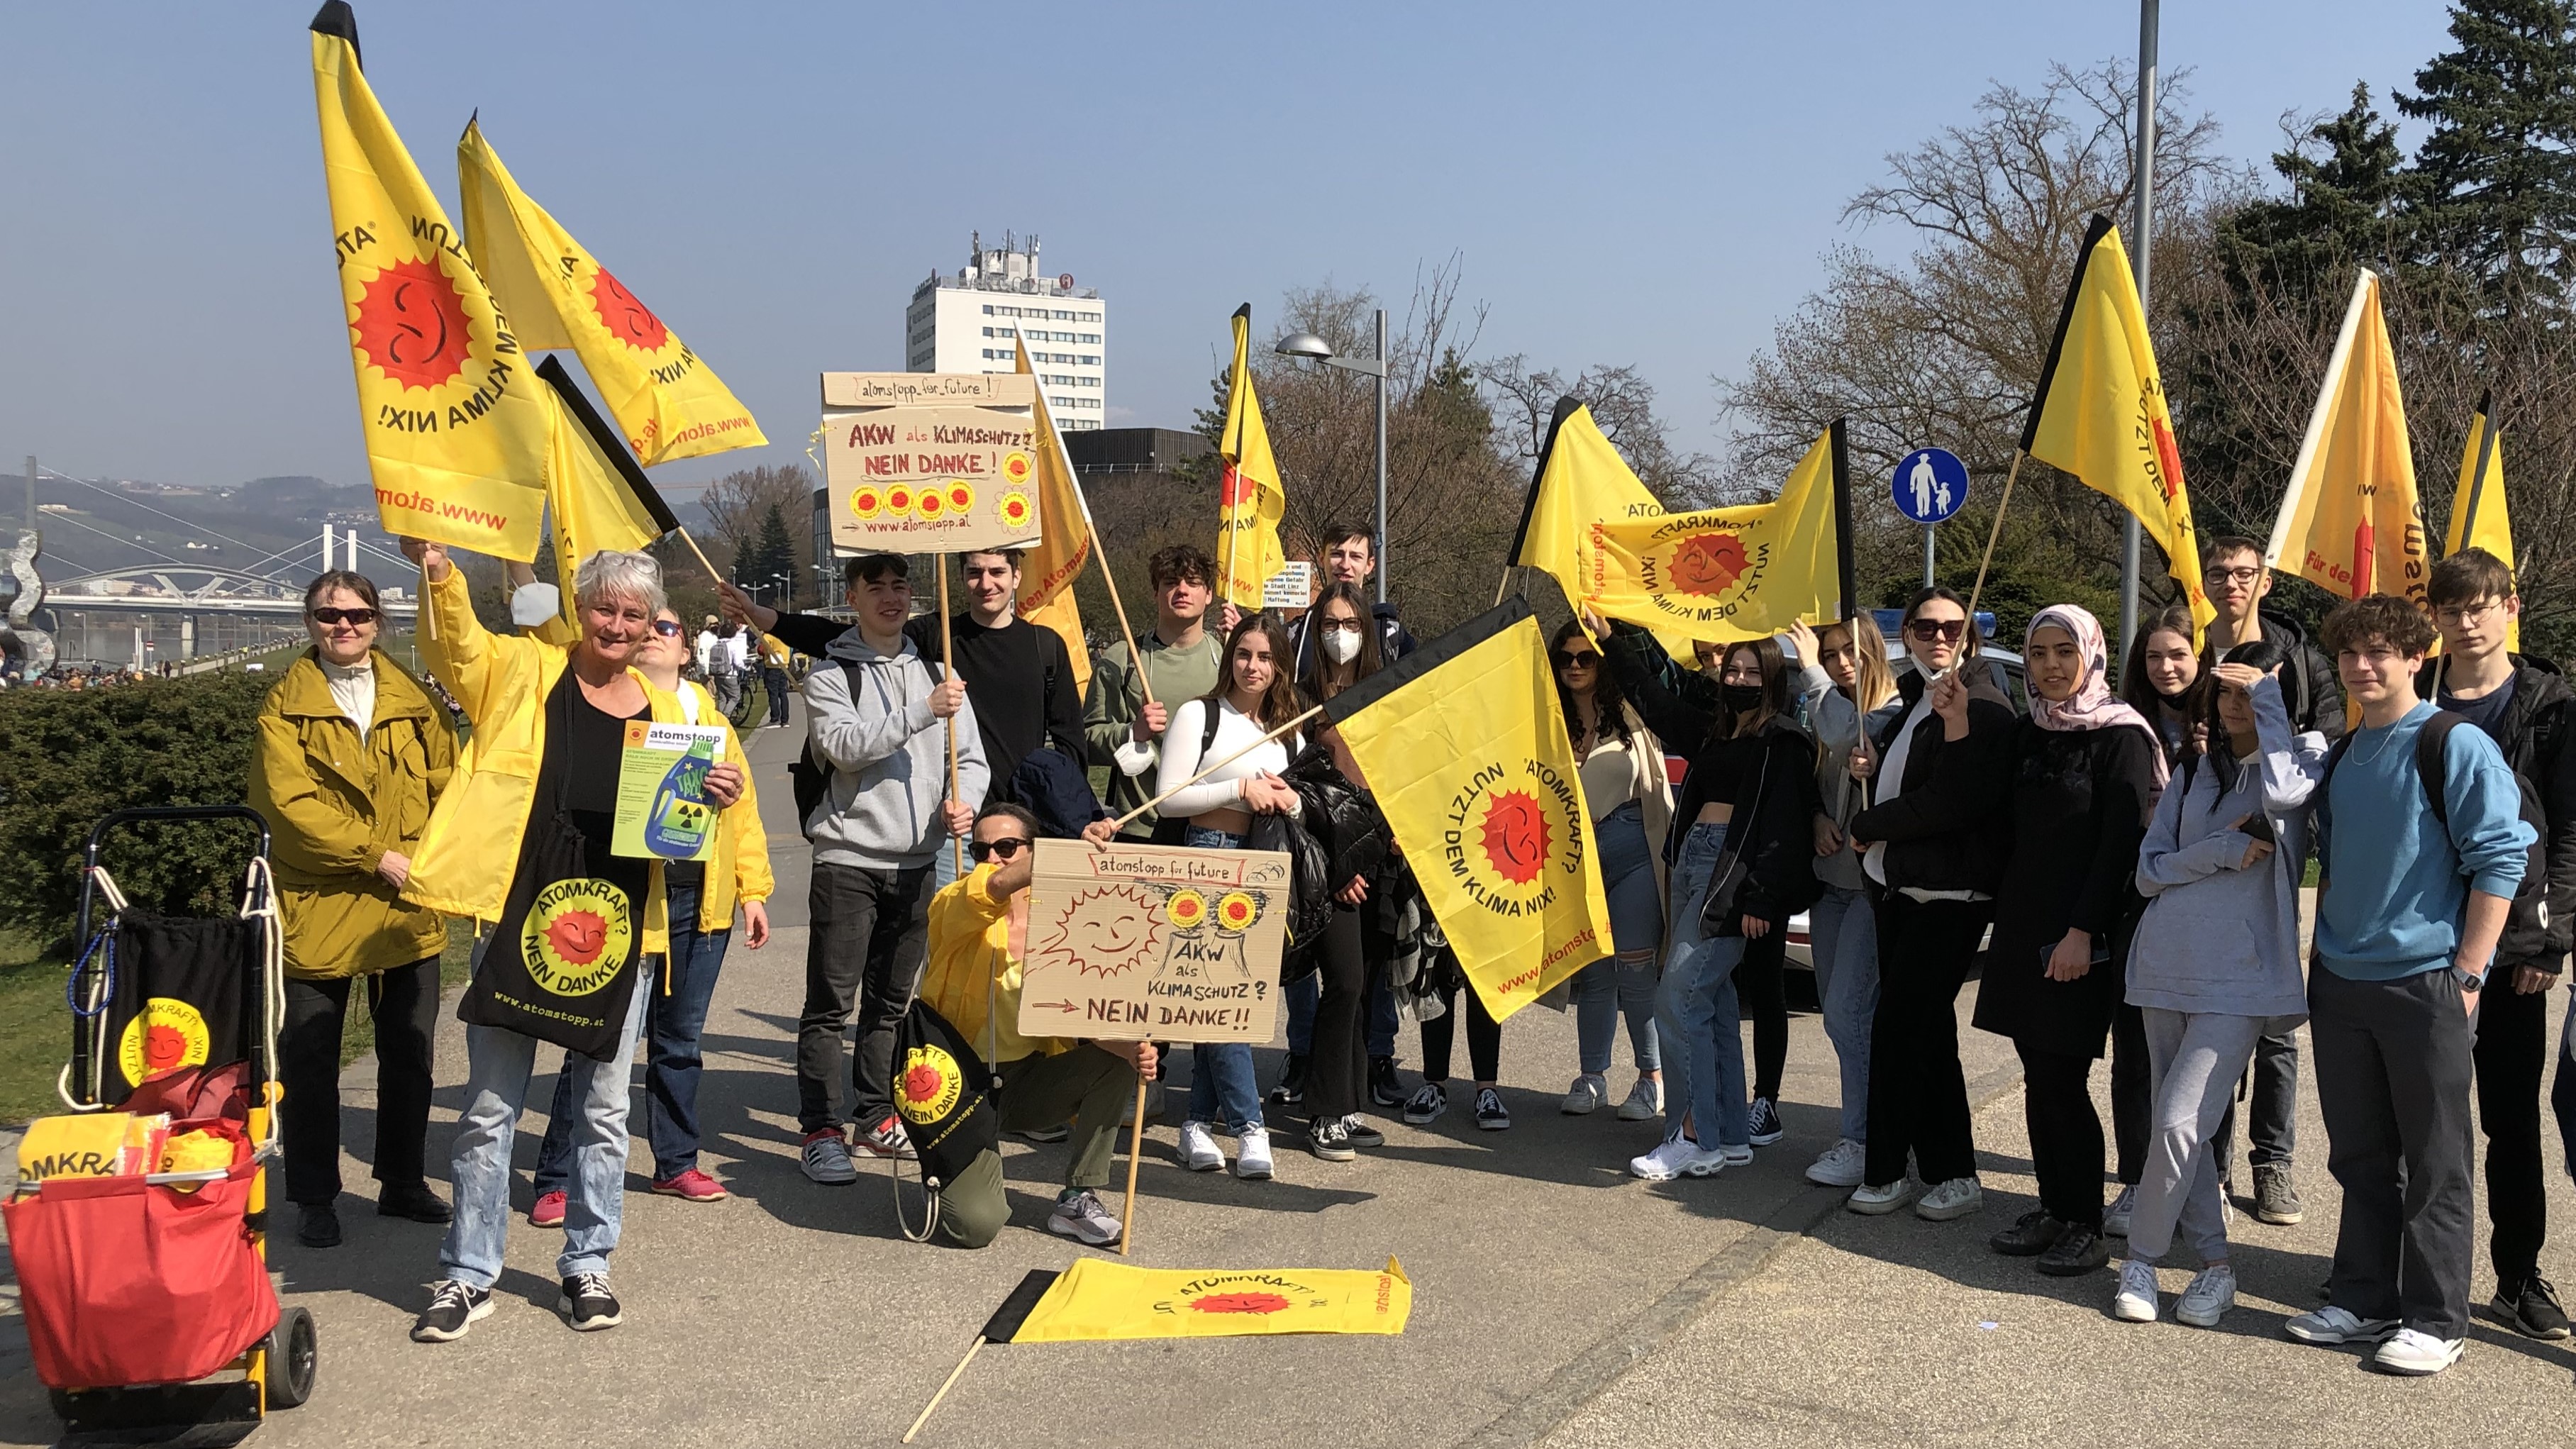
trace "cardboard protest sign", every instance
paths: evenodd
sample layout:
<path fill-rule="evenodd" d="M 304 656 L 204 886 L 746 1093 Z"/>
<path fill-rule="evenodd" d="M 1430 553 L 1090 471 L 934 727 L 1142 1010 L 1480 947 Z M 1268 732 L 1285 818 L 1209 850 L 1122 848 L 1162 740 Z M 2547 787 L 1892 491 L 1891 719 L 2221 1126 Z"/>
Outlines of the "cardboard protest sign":
<path fill-rule="evenodd" d="M 1040 526 L 1036 424 L 1025 410 L 976 404 L 971 396 L 965 404 L 938 402 L 862 408 L 825 413 L 823 451 L 833 546 L 842 554 L 878 552 L 951 553 L 972 549 L 1024 548 L 1039 540 Z M 910 375 L 916 382 L 937 383 L 947 375 Z M 1000 381 L 1010 376 L 999 374 L 963 382 Z M 864 395 L 870 390 L 853 387 L 843 395 Z"/>
<path fill-rule="evenodd" d="M 723 758 L 725 731 L 721 726 L 695 726 L 636 720 L 627 722 L 618 783 L 611 847 L 615 855 L 673 860 L 707 860 L 713 852 L 718 810 L 702 793 L 707 772 Z"/>
<path fill-rule="evenodd" d="M 1292 865 L 1285 853 L 1118 844 L 1101 851 L 1082 841 L 1037 841 L 1018 1029 L 1029 1036 L 1267 1043 L 1276 1030 L 1278 984 Z"/>
<path fill-rule="evenodd" d="M 1032 406 L 1036 397 L 1035 377 L 1027 374 L 1001 373 L 829 372 L 821 374 L 821 400 L 825 410 L 898 406 L 954 405 L 1025 409 Z"/>

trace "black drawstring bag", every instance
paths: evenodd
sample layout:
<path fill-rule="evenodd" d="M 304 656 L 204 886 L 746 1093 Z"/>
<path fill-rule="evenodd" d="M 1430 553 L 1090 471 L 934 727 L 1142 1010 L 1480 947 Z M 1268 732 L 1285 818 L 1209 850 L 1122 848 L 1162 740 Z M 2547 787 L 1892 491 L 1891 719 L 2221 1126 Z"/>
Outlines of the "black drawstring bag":
<path fill-rule="evenodd" d="M 144 1083 L 191 1067 L 222 1068 L 248 1056 L 259 948 L 259 921 L 209 917 L 166 917 L 130 909 L 116 918 L 112 951 L 113 974 L 101 1051 L 98 1100 L 113 1106 Z"/>
<path fill-rule="evenodd" d="M 981 1057 L 939 1012 L 916 996 L 897 1025 L 893 1053 L 893 1102 L 917 1154 L 926 1183 L 932 1191 L 956 1180 L 981 1153 L 998 1149 L 998 1126 L 992 1073 Z"/>
<path fill-rule="evenodd" d="M 516 872 L 495 932 L 483 942 L 456 1014 L 468 1024 L 511 1030 L 603 1062 L 617 1055 L 634 992 L 641 986 L 643 916 L 651 884 L 651 862 L 594 851 L 565 809 L 563 753 L 568 746 L 573 678 L 568 668 L 546 706 L 553 717 Z"/>

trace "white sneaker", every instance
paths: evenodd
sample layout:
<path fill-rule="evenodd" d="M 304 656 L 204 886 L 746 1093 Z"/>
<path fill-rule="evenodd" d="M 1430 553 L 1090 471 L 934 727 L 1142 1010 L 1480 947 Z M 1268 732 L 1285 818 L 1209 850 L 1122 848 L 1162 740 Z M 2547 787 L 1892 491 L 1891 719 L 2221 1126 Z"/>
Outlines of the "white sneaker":
<path fill-rule="evenodd" d="M 1916 1188 L 1910 1179 L 1902 1178 L 1890 1183 L 1861 1185 L 1846 1202 L 1850 1211 L 1865 1215 L 1882 1215 L 1895 1212 L 1914 1197 Z"/>
<path fill-rule="evenodd" d="M 2400 1328 L 2379 1346 L 2372 1359 L 2374 1366 L 2384 1372 L 2405 1376 L 2427 1376 L 2439 1373 L 2456 1363 L 2464 1351 L 2465 1339 L 2440 1340 L 2413 1328 Z"/>
<path fill-rule="evenodd" d="M 2133 1257 L 2122 1264 L 2118 1286 L 2112 1304 L 2112 1314 L 2117 1320 L 2140 1323 L 2155 1322 L 2159 1315 L 2158 1280 L 2156 1266 Z M 2201 1280 L 2196 1278 L 2194 1282 L 2195 1289 Z"/>
<path fill-rule="evenodd" d="M 1722 1150 L 1701 1150 L 1697 1144 L 1686 1138 L 1676 1137 L 1663 1142 L 1647 1154 L 1632 1159 L 1628 1167 L 1633 1175 L 1645 1181 L 1658 1182 L 1670 1181 L 1679 1176 L 1705 1177 L 1718 1174 L 1726 1164 Z"/>
<path fill-rule="evenodd" d="M 1180 1127 L 1179 1150 L 1184 1167 L 1195 1172 L 1214 1171 L 1224 1167 L 1224 1158 L 1208 1125 L 1197 1121 L 1187 1121 Z"/>
<path fill-rule="evenodd" d="M 2137 1190 L 2135 1186 L 2125 1186 L 2104 1213 L 2101 1231 L 2105 1236 L 2126 1238 L 2129 1234 Z"/>
<path fill-rule="evenodd" d="M 1839 1140 L 1806 1169 L 1805 1176 L 1808 1181 L 1819 1185 L 1837 1187 L 1859 1187 L 1865 1175 L 1866 1149 L 1864 1144 L 1847 1138 Z"/>
<path fill-rule="evenodd" d="M 1753 1147 L 1748 1144 L 1721 1144 L 1718 1150 L 1726 1166 L 1737 1167 L 1750 1165 L 1754 1159 Z"/>
<path fill-rule="evenodd" d="M 1948 1180 L 1928 1188 L 1915 1206 L 1916 1216 L 1927 1221 L 1947 1221 L 1973 1214 L 1982 1208 L 1982 1192 L 1979 1180 L 1974 1175 Z"/>
<path fill-rule="evenodd" d="M 1247 1126 L 1238 1137 L 1238 1152 L 1234 1171 L 1238 1178 L 1251 1180 L 1268 1179 L 1273 1176 L 1273 1162 L 1269 1136 L 1264 1126 Z"/>
<path fill-rule="evenodd" d="M 2365 1319 L 2339 1306 L 2328 1306 L 2292 1317 L 2283 1323 L 2283 1331 L 2296 1341 L 2321 1346 L 2337 1346 L 2354 1342 L 2378 1342 L 2388 1337 L 2402 1325 L 2396 1319 Z"/>
<path fill-rule="evenodd" d="M 2176 1315 L 2178 1321 L 2198 1327 L 2216 1327 L 2223 1315 L 2235 1305 L 2236 1279 L 2232 1265 L 2221 1264 L 2206 1267 L 2193 1278 L 2178 1301 Z"/>
<path fill-rule="evenodd" d="M 1617 1119 L 1624 1121 L 1646 1121 L 1662 1115 L 1664 1106 L 1661 1081 L 1641 1076 L 1636 1081 L 1630 1093 L 1617 1110 Z"/>
<path fill-rule="evenodd" d="M 1561 1103 L 1561 1112 L 1566 1115 L 1587 1115 L 1605 1104 L 1607 1095 L 1607 1079 L 1598 1074 L 1584 1073 L 1575 1079 Z"/>

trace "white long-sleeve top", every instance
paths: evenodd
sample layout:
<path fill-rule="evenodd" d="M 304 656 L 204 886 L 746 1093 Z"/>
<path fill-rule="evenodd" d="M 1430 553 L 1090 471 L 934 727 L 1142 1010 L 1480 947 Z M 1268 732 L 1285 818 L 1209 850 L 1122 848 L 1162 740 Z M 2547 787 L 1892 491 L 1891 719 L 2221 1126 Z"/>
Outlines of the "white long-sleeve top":
<path fill-rule="evenodd" d="M 1144 766 L 1160 757 L 1155 792 L 1159 795 L 1193 778 L 1208 760 L 1223 760 L 1257 741 L 1266 731 L 1229 701 L 1221 704 L 1216 735 L 1203 754 L 1199 745 L 1206 733 L 1206 700 L 1193 698 L 1176 706 L 1155 752 L 1120 750 L 1118 761 L 1127 774 L 1141 774 Z M 1294 730 L 1289 735 L 1257 745 L 1203 780 L 1171 795 L 1157 810 L 1163 817 L 1186 818 L 1225 808 L 1242 808 L 1239 782 L 1264 772 L 1281 773 L 1303 741 Z"/>

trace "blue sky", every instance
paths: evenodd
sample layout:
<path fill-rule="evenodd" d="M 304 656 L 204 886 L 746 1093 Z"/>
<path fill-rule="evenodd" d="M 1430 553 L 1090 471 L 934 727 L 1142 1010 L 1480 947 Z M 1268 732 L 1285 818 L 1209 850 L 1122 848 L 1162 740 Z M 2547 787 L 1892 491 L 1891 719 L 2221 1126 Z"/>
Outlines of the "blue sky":
<path fill-rule="evenodd" d="M 1654 381 L 1683 446 L 1718 450 L 1724 435 L 1707 377 L 1739 368 L 1819 276 L 1818 254 L 1837 241 L 1901 250 L 1903 237 L 1843 225 L 1843 200 L 1884 174 L 1883 157 L 1963 118 L 1992 81 L 2035 85 L 2050 63 L 2134 56 L 2137 10 L 2126 3 L 1474 4 L 773 5 L 377 3 L 357 7 L 369 78 L 433 184 L 453 206 L 455 138 L 472 110 L 525 187 L 707 358 L 761 419 L 774 446 L 656 469 L 673 492 L 746 462 L 798 459 L 823 369 L 900 368 L 903 306 L 915 281 L 963 263 L 969 231 L 1040 233 L 1046 262 L 1108 298 L 1111 423 L 1187 426 L 1240 301 L 1267 337 L 1283 290 L 1326 280 L 1372 288 L 1400 310 L 1419 267 L 1462 253 L 1465 299 L 1489 306 L 1480 354 L 1524 352 L 1543 367 L 1634 362 Z M 0 199 L 0 470 L 30 451 L 64 471 L 205 484 L 300 472 L 354 484 L 365 466 L 333 276 L 305 33 L 314 3 L 52 5 L 18 2 L 0 16 Z M 2444 44 L 2445 9 L 2426 0 L 2265 0 L 2165 6 L 2162 50 L 2239 157 L 2276 150 L 2280 115 L 2338 107 L 2357 78 L 2383 96 Z"/>

